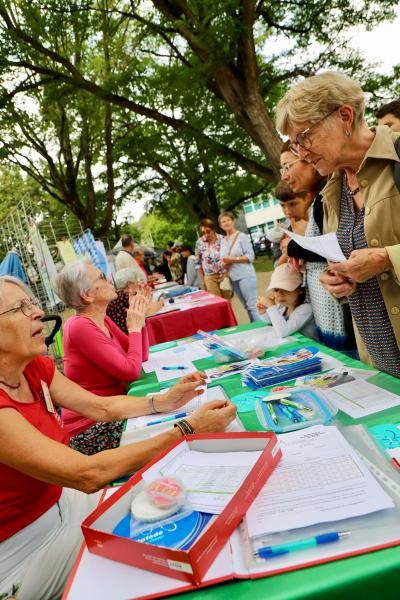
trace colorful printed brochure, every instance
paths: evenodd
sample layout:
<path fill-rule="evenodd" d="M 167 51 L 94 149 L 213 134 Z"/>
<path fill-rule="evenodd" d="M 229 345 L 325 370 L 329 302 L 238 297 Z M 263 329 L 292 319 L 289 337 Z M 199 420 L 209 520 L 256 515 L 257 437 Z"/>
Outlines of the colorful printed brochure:
<path fill-rule="evenodd" d="M 255 361 L 243 372 L 242 377 L 243 383 L 252 389 L 264 387 L 288 380 L 317 371 L 321 371 L 321 358 L 315 355 L 319 352 L 318 348 L 312 347 L 304 347 L 299 349 L 290 351 L 269 359 Z"/>

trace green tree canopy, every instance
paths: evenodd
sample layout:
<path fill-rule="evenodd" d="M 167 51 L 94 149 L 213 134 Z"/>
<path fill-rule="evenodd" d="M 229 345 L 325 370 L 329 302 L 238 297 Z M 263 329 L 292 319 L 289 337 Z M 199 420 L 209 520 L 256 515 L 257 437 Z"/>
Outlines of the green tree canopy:
<path fill-rule="evenodd" d="M 297 77 L 310 75 L 321 69 L 341 69 L 358 78 L 376 101 L 388 97 L 387 86 L 395 84 L 392 77 L 378 75 L 347 42 L 351 27 L 363 25 L 369 29 L 394 15 L 398 0 L 336 0 L 295 2 L 291 0 L 254 1 L 250 0 L 124 0 L 89 0 L 8 1 L 0 0 L 0 75 L 2 86 L 0 96 L 5 120 L 11 102 L 10 118 L 24 117 L 26 130 L 37 124 L 25 112 L 19 113 L 19 100 L 33 94 L 39 106 L 37 126 L 52 128 L 51 144 L 57 146 L 60 159 L 54 170 L 44 155 L 41 186 L 61 202 L 71 197 L 70 209 L 96 220 L 98 231 L 104 231 L 110 226 L 113 210 L 124 200 L 146 195 L 155 206 L 167 205 L 178 198 L 187 212 L 197 218 L 207 215 L 215 216 L 220 209 L 238 205 L 244 198 L 263 193 L 278 179 L 280 139 L 274 127 L 274 109 L 278 98 Z M 27 142 L 14 133 L 12 124 L 8 131 L 9 158 Z M 64 109 L 69 138 L 60 139 Z M 68 194 L 60 193 L 57 181 L 68 190 Z M 95 166 L 100 166 L 98 175 L 94 176 Z M 84 160 L 85 142 L 89 146 Z"/>

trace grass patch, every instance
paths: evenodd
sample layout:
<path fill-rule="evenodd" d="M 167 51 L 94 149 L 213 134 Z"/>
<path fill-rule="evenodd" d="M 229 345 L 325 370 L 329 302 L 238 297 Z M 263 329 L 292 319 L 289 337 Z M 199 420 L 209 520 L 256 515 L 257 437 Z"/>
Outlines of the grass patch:
<path fill-rule="evenodd" d="M 256 258 L 253 264 L 256 272 L 262 272 L 273 271 L 274 269 L 273 262 L 272 258 L 265 256 L 261 256 Z"/>

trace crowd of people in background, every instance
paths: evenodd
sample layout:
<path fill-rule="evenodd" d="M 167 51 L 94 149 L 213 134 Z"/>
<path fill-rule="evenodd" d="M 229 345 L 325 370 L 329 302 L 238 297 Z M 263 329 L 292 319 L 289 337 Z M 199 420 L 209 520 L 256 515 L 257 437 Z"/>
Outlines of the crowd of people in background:
<path fill-rule="evenodd" d="M 168 432 L 135 444 L 120 446 L 124 418 L 176 410 L 200 393 L 198 388 L 205 383 L 202 373 L 188 375 L 165 392 L 144 397 L 126 396 L 128 383 L 138 378 L 150 351 L 145 318 L 161 309 L 163 300 L 152 301 L 152 289 L 161 279 L 203 290 L 230 300 L 235 293 L 251 320 L 270 323 L 280 338 L 299 332 L 400 378 L 400 220 L 398 216 L 400 192 L 400 101 L 389 102 L 376 113 L 378 126 L 370 128 L 365 119 L 365 96 L 359 85 L 344 74 L 328 72 L 308 78 L 289 89 L 277 106 L 277 130 L 288 139 L 281 148 L 281 180 L 274 191 L 287 221 L 270 232 L 275 268 L 266 292 L 258 297 L 253 248 L 248 235 L 236 229 L 234 214 L 224 211 L 217 220 L 202 218 L 195 248 L 181 240 L 170 241 L 157 262 L 126 233 L 121 237 L 121 249 L 116 257 L 115 286 L 90 261 L 67 264 L 55 278 L 55 293 L 76 313 L 65 322 L 63 334 L 65 377 L 45 354 L 42 318 L 43 313 L 27 287 L 15 277 L 0 277 L 0 316 L 2 320 L 0 396 L 0 470 L 2 513 L 0 517 L 0 594 L 19 586 L 22 597 L 59 597 L 80 545 L 79 524 L 95 505 L 98 496 L 89 496 L 107 483 L 141 467 L 185 433 L 222 432 L 235 417 L 235 406 L 224 400 L 208 403 Z M 346 260 L 336 264 L 302 248 L 285 234 L 289 231 L 311 237 L 334 231 Z M 61 410 L 62 428 L 54 404 Z"/>

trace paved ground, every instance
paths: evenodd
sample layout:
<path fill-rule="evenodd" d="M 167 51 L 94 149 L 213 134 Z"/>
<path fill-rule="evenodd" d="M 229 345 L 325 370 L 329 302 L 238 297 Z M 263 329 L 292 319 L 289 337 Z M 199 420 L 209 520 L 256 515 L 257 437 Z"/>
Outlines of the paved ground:
<path fill-rule="evenodd" d="M 239 324 L 249 323 L 249 319 L 247 313 L 240 302 L 235 295 L 232 300 L 232 306 Z M 265 295 L 265 291 L 271 277 L 272 271 L 262 272 L 257 273 L 257 296 Z"/>

